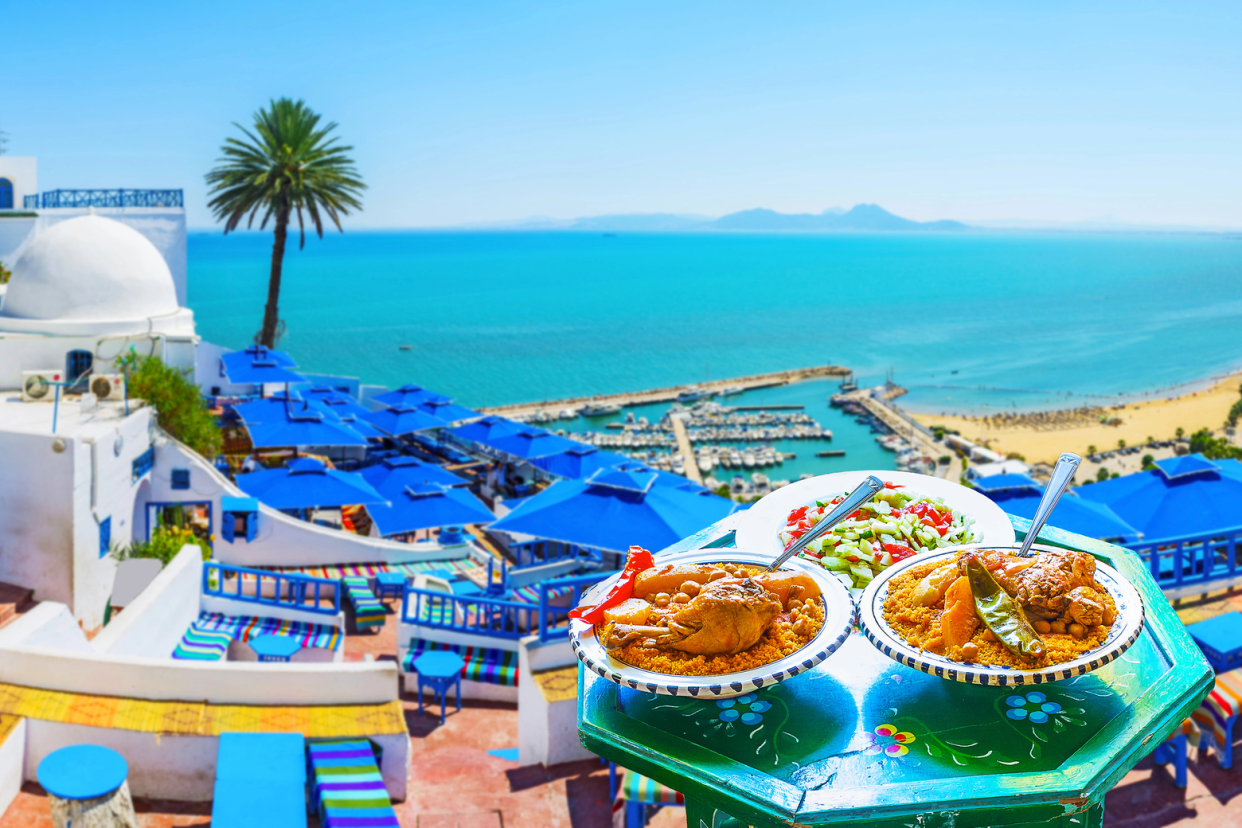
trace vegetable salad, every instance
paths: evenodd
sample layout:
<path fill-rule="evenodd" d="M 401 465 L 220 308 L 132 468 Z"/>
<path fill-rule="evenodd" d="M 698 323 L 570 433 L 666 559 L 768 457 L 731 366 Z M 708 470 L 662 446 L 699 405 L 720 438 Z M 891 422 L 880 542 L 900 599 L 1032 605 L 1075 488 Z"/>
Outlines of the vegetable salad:
<path fill-rule="evenodd" d="M 972 518 L 955 512 L 940 500 L 914 496 L 903 491 L 903 486 L 887 482 L 884 489 L 873 499 L 803 550 L 801 557 L 817 561 L 850 588 L 863 588 L 881 571 L 890 565 L 922 551 L 972 542 L 975 538 Z M 828 501 L 819 501 L 792 511 L 779 537 L 785 549 L 817 524 L 847 497 L 844 493 Z"/>

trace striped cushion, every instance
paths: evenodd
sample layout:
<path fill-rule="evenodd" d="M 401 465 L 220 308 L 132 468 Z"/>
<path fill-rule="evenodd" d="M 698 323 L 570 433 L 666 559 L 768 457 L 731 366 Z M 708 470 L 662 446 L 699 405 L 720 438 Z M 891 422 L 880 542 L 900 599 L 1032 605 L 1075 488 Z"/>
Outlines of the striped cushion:
<path fill-rule="evenodd" d="M 206 631 L 198 628 L 197 624 L 193 623 L 187 631 L 172 653 L 172 659 L 190 660 L 217 661 L 224 657 L 232 640 L 232 636 L 225 632 Z"/>
<path fill-rule="evenodd" d="M 455 652 L 464 660 L 462 679 L 502 686 L 518 686 L 518 654 L 512 651 L 465 646 L 425 640 L 416 638 L 411 640 L 409 649 L 403 662 L 403 669 L 408 673 L 416 672 L 412 664 L 423 652 L 441 650 Z"/>
<path fill-rule="evenodd" d="M 313 777 L 311 797 L 320 814 L 320 821 L 324 828 L 383 828 L 399 826 L 375 759 L 370 742 L 365 740 L 310 744 L 309 759 Z"/>
<path fill-rule="evenodd" d="M 627 801 L 651 804 L 684 805 L 684 798 L 682 794 L 649 778 L 626 769 L 621 793 L 621 797 Z"/>
<path fill-rule="evenodd" d="M 1191 718 L 1203 732 L 1212 732 L 1218 745 L 1226 746 L 1226 720 L 1237 716 L 1242 707 L 1242 668 L 1217 675 L 1213 689 L 1197 709 L 1192 713 Z"/>
<path fill-rule="evenodd" d="M 540 599 L 540 590 L 541 588 L 539 584 L 534 584 L 512 590 L 512 599 L 534 604 L 538 604 Z M 573 587 L 564 586 L 555 588 L 549 590 L 549 599 L 550 601 L 573 593 Z"/>
<path fill-rule="evenodd" d="M 320 648 L 336 651 L 343 641 L 341 630 L 333 626 L 291 621 L 280 619 L 245 616 L 230 616 L 219 613 L 202 613 L 195 625 L 201 631 L 226 633 L 234 640 L 246 642 L 257 636 L 266 634 L 291 636 L 297 639 L 303 648 Z"/>
<path fill-rule="evenodd" d="M 342 578 L 349 599 L 354 609 L 355 621 L 356 626 L 360 628 L 384 625 L 387 615 L 385 607 L 375 596 L 370 588 L 368 579 L 360 576 L 351 576 Z"/>

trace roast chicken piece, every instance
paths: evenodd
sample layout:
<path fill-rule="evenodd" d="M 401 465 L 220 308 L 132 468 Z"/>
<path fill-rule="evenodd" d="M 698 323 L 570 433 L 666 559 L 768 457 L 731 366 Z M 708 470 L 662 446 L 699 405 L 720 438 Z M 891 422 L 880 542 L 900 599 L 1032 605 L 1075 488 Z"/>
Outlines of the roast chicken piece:
<path fill-rule="evenodd" d="M 707 583 L 697 595 L 669 620 L 667 627 L 615 623 L 605 625 L 598 636 L 606 650 L 617 650 L 638 639 L 648 639 L 659 647 L 667 647 L 695 655 L 735 654 L 753 646 L 783 609 L 780 598 L 751 579 L 724 578 Z"/>
<path fill-rule="evenodd" d="M 1018 560 L 996 553 L 988 553 L 983 556 L 985 564 L 1003 588 L 1033 615 L 1050 619 L 1062 616 L 1074 605 L 1079 605 L 1084 617 L 1098 617 L 1103 611 L 1103 605 L 1096 593 L 1098 588 L 1095 582 L 1095 560 L 1090 554 L 1068 551 L 1042 551 L 1032 559 Z"/>

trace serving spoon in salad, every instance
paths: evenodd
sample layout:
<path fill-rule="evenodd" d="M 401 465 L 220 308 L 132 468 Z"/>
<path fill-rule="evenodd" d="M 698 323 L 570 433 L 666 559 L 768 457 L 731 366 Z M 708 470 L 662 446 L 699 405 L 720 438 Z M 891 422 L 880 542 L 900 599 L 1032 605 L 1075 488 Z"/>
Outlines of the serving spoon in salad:
<path fill-rule="evenodd" d="M 844 520 L 861 506 L 872 499 L 885 488 L 885 484 L 874 476 L 869 476 L 841 502 L 838 506 L 776 558 L 768 568 L 768 572 L 775 570 L 804 549 L 816 539 Z"/>

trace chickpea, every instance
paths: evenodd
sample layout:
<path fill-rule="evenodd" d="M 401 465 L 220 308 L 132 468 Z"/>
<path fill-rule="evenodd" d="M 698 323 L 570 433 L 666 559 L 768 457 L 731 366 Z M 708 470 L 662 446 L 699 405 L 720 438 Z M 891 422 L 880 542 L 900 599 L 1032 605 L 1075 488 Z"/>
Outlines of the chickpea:
<path fill-rule="evenodd" d="M 713 571 L 709 577 L 709 582 L 718 580 L 727 577 L 728 573 L 721 569 L 717 569 Z"/>
<path fill-rule="evenodd" d="M 807 618 L 800 617 L 793 626 L 793 631 L 800 636 L 807 636 L 810 632 L 810 624 Z"/>
<path fill-rule="evenodd" d="M 1050 622 L 1050 628 L 1052 633 L 1057 634 L 1065 634 L 1067 631 L 1065 622 L 1059 619 Z"/>
<path fill-rule="evenodd" d="M 790 600 L 788 605 L 791 610 L 798 609 L 803 606 L 803 601 L 799 599 L 795 598 Z"/>
<path fill-rule="evenodd" d="M 978 646 L 972 641 L 964 644 L 961 649 L 961 656 L 969 661 L 971 661 L 978 658 L 979 652 Z"/>
<path fill-rule="evenodd" d="M 998 642 L 998 639 L 994 633 L 989 629 L 985 628 L 980 637 L 984 640 L 990 642 Z"/>
<path fill-rule="evenodd" d="M 1114 609 L 1106 605 L 1102 613 L 1102 624 L 1105 626 L 1110 626 L 1116 621 L 1116 614 Z"/>
<path fill-rule="evenodd" d="M 1082 640 L 1086 635 L 1086 628 L 1082 625 L 1078 623 L 1071 623 L 1068 627 L 1068 631 L 1075 639 Z"/>
<path fill-rule="evenodd" d="M 738 569 L 737 565 L 731 563 L 727 563 L 723 565 L 723 569 L 731 575 L 735 575 Z"/>
<path fill-rule="evenodd" d="M 653 599 L 653 603 L 658 607 L 663 608 L 669 605 L 671 597 L 668 593 L 657 593 Z"/>
<path fill-rule="evenodd" d="M 672 597 L 672 602 L 678 604 L 686 604 L 691 601 L 691 597 L 682 591 Z"/>
<path fill-rule="evenodd" d="M 691 597 L 697 596 L 700 591 L 701 587 L 699 583 L 693 580 L 687 580 L 680 585 L 679 592 L 683 593 Z"/>
<path fill-rule="evenodd" d="M 1038 619 L 1033 622 L 1033 626 L 1037 633 L 1043 634 L 1047 634 L 1051 632 L 1051 624 L 1046 620 L 1042 619 Z"/>

